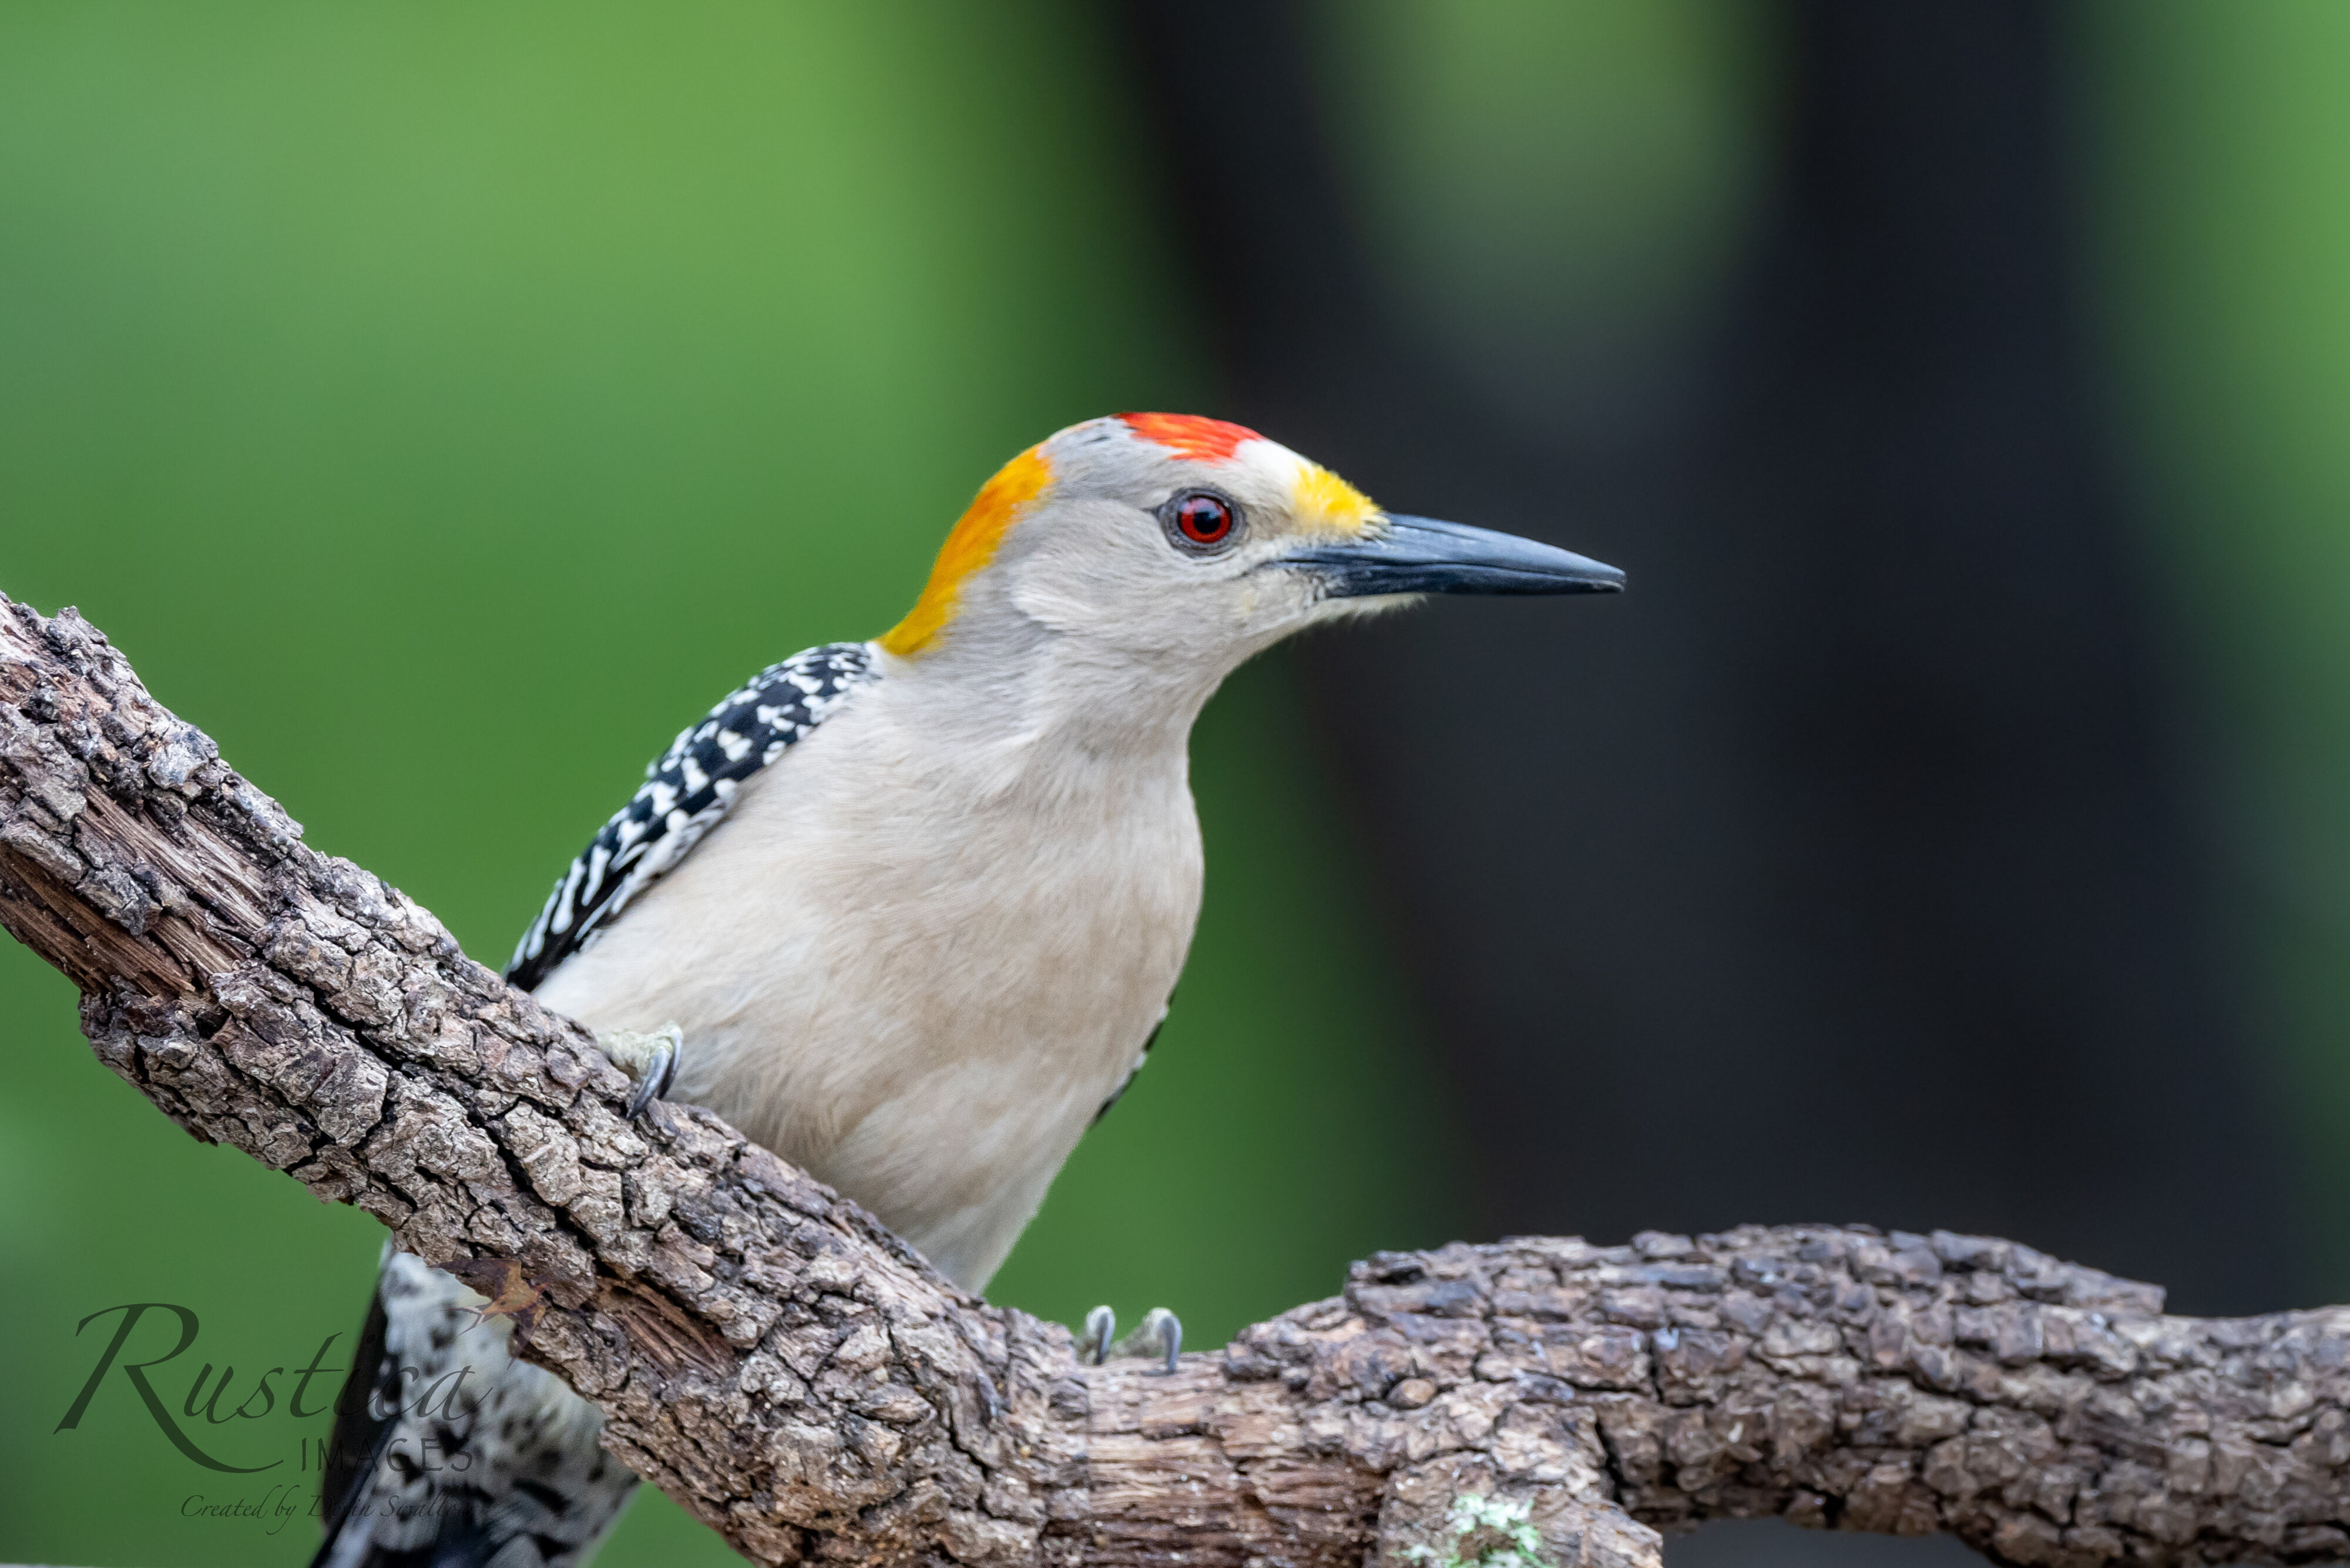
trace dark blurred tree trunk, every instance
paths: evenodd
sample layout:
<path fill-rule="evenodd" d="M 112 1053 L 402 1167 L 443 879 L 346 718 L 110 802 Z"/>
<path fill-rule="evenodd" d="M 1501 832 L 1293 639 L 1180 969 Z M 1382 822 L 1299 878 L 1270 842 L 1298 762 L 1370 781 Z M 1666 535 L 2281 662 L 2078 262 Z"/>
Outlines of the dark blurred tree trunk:
<path fill-rule="evenodd" d="M 2285 1167 L 2251 1108 L 2254 1058 L 2219 991 L 2197 831 L 2167 750 L 2133 534 L 2105 470 L 2069 255 L 2054 14 L 2014 0 L 1792 4 L 1783 10 L 1779 168 L 1750 264 L 1682 405 L 1643 442 L 1609 455 L 1525 439 L 1386 324 L 1316 109 L 1303 10 L 1222 0 L 1127 0 L 1133 75 L 1159 131 L 1180 254 L 1194 265 L 1222 348 L 1230 413 L 1327 461 L 1396 505 L 1544 535 L 1628 568 L 1633 590 L 1621 602 L 1448 607 L 1321 640 L 1304 654 L 1334 758 L 1389 879 L 1397 929 L 1469 1110 L 1488 1233 L 1716 1227 L 1743 1218 L 1869 1218 L 2002 1233 L 2174 1283 L 2178 1310 L 2247 1312 L 2282 1304 L 2289 1262 L 2277 1199 Z"/>

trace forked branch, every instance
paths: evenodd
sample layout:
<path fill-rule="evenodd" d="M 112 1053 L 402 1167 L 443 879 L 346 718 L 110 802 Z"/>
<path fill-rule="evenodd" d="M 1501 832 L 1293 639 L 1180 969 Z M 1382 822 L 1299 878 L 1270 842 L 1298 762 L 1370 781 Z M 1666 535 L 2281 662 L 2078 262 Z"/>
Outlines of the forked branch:
<path fill-rule="evenodd" d="M 513 1260 L 544 1299 L 527 1351 L 605 1409 L 614 1451 L 755 1560 L 1097 1565 L 1393 1564 L 1438 1537 L 1456 1496 L 1492 1493 L 1526 1503 L 1555 1563 L 1656 1564 L 1659 1529 L 1735 1516 L 1913 1534 L 1942 1530 L 2019 1563 L 2350 1557 L 2350 1313 L 2330 1310 L 2225 1322 L 2164 1317 L 2158 1292 L 2000 1241 L 1807 1226 L 1637 1240 L 1625 1248 L 1544 1239 L 1379 1256 L 1356 1267 L 1342 1296 L 1295 1309 L 1159 1378 L 1138 1362 L 1080 1367 L 1066 1330 L 961 1293 L 860 1210 L 702 1111 L 663 1105 L 635 1127 L 620 1116 L 626 1084 L 581 1030 L 466 958 L 431 914 L 357 866 L 309 850 L 287 815 L 221 761 L 212 742 L 152 701 L 123 658 L 70 609 L 49 620 L 0 598 L 0 922 L 81 986 L 83 1029 L 107 1064 L 196 1137 L 237 1147 L 328 1199 L 363 1208 L 427 1261 Z"/>

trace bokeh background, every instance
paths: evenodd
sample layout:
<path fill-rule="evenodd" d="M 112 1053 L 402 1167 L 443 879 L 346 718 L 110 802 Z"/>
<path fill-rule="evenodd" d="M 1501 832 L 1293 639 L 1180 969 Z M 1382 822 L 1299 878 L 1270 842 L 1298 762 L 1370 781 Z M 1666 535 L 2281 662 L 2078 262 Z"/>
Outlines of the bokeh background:
<path fill-rule="evenodd" d="M 1809 1218 L 1991 1231 L 2171 1286 L 2179 1311 L 2248 1312 L 2350 1296 L 2350 11 L 2324 0 L 1115 0 L 935 3 L 14 0 L 0 8 L 0 590 L 47 610 L 77 603 L 327 849 L 389 876 L 495 963 L 564 864 L 672 732 L 744 673 L 804 646 L 889 626 L 970 492 L 1005 456 L 1065 423 L 1116 408 L 1192 409 L 1259 425 L 1399 506 L 1545 536 L 1629 568 L 1620 601 L 1446 604 L 1322 637 L 1247 670 L 1209 710 L 1194 748 L 1211 870 L 1200 940 L 1152 1066 L 1074 1160 L 993 1293 L 1049 1316 L 1174 1304 L 1200 1344 L 1320 1293 L 1367 1250 L 1524 1231 L 1594 1235 Z M 200 1363 L 293 1366 L 358 1322 L 380 1232 L 237 1155 L 192 1144 L 90 1057 L 63 981 L 13 946 L 0 955 L 0 1559 L 88 1564 L 301 1563 L 312 1521 L 189 1518 L 190 1502 L 309 1489 L 289 1414 L 204 1429 L 251 1477 L 203 1472 L 170 1448 L 117 1378 L 73 1431 L 55 1431 L 123 1302 L 173 1302 L 201 1315 L 199 1346 L 157 1376 L 169 1399 Z M 1959 1561 L 1955 1545 L 1806 1535 L 1769 1524 L 1677 1542 L 1676 1563 Z M 734 1560 L 663 1498 L 643 1498 L 602 1561 L 614 1566 Z"/>

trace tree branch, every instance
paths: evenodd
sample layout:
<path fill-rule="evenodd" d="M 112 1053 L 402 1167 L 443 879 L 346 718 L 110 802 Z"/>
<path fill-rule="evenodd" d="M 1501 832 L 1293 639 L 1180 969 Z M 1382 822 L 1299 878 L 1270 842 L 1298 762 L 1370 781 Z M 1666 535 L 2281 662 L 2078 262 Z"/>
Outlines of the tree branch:
<path fill-rule="evenodd" d="M 1135 1363 L 1078 1366 L 1066 1330 L 962 1294 L 860 1210 L 699 1109 L 664 1105 L 633 1127 L 619 1114 L 627 1085 L 582 1030 L 468 960 L 431 914 L 359 867 L 305 847 L 298 826 L 146 692 L 123 658 L 70 609 L 49 620 L 0 598 L 0 923 L 81 986 L 83 1029 L 108 1064 L 196 1137 L 234 1146 L 387 1224 L 400 1245 L 438 1264 L 512 1259 L 544 1297 L 526 1350 L 605 1410 L 608 1446 L 753 1559 L 1206 1567 L 1397 1564 L 1465 1490 L 1524 1500 L 1559 1563 L 1655 1568 L 1659 1528 L 1756 1515 L 1899 1534 L 1946 1531 L 2013 1563 L 2308 1561 L 2350 1556 L 2350 1314 L 2336 1310 L 2210 1323 L 2161 1316 L 2159 1293 L 2000 1241 L 1807 1226 L 1638 1240 L 1627 1248 L 1546 1239 L 1378 1256 L 1355 1268 L 1343 1296 L 1295 1309 L 1159 1378 Z"/>

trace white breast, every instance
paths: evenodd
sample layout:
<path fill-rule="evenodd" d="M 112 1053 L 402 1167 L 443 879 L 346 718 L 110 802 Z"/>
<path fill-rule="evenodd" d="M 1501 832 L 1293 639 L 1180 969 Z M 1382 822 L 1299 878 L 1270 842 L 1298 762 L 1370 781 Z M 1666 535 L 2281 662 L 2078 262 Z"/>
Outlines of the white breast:
<path fill-rule="evenodd" d="M 595 943 L 555 971 L 538 995 L 598 1030 L 681 1024 L 685 1039 L 676 1097 L 702 1104 L 865 1205 L 958 1281 L 976 1289 L 994 1272 L 1097 1108 L 1130 1071 L 1179 975 L 1200 908 L 1201 856 L 1180 727 L 1077 741 L 1050 731 L 974 722 L 970 699 L 919 679 L 885 679 L 865 689 L 747 785 L 729 818 Z"/>

